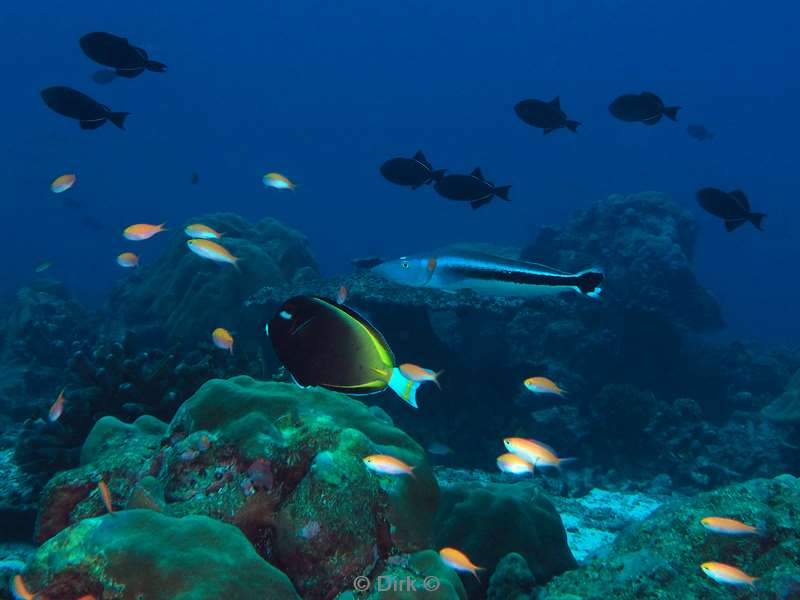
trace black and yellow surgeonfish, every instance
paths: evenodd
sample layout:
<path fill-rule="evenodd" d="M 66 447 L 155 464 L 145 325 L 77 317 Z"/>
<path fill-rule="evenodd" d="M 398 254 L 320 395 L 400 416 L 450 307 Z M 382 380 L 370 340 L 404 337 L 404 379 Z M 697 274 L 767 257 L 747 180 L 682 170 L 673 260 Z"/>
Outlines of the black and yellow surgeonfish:
<path fill-rule="evenodd" d="M 381 392 L 388 387 L 409 404 L 416 408 L 416 390 L 422 383 L 406 379 L 396 366 L 393 353 L 382 334 L 363 317 L 352 309 L 324 298 L 308 296 L 296 296 L 286 301 L 268 323 L 266 329 L 278 357 L 298 385 L 305 387 L 317 386 L 352 395 L 363 395 Z"/>

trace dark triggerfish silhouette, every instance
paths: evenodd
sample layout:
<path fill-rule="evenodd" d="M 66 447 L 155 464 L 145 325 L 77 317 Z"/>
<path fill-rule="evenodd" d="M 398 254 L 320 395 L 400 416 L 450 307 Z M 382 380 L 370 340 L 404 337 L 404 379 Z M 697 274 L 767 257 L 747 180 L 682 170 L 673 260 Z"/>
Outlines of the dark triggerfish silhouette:
<path fill-rule="evenodd" d="M 476 209 L 490 202 L 492 196 L 497 196 L 506 201 L 510 201 L 508 194 L 511 185 L 497 187 L 491 182 L 485 179 L 480 168 L 475 168 L 470 175 L 456 174 L 446 175 L 434 185 L 434 189 L 442 196 L 450 200 L 470 202 L 472 208 Z"/>
<path fill-rule="evenodd" d="M 414 189 L 441 179 L 445 172 L 444 169 L 434 171 L 422 152 L 418 151 L 412 158 L 408 158 L 398 157 L 387 160 L 380 168 L 381 174 L 389 181 L 398 185 L 409 186 Z"/>
<path fill-rule="evenodd" d="M 39 93 L 47 106 L 57 113 L 70 118 L 78 120 L 82 129 L 95 129 L 102 126 L 108 119 L 120 129 L 124 129 L 124 121 L 130 112 L 114 112 L 108 107 L 99 103 L 81 92 L 65 86 L 55 86 L 44 89 Z"/>
<path fill-rule="evenodd" d="M 568 119 L 560 105 L 560 98 L 557 97 L 552 100 L 547 102 L 541 100 L 531 99 L 524 100 L 517 103 L 514 108 L 517 115 L 520 119 L 531 126 L 543 129 L 543 133 L 547 134 L 559 128 L 566 128 L 575 133 L 580 122 Z"/>
<path fill-rule="evenodd" d="M 609 109 L 612 115 L 621 120 L 628 122 L 641 122 L 647 125 L 653 125 L 660 121 L 663 115 L 674 121 L 678 120 L 676 115 L 681 108 L 676 106 L 669 107 L 665 106 L 661 98 L 651 92 L 643 92 L 639 94 L 626 94 L 617 98 L 610 104 Z"/>
<path fill-rule="evenodd" d="M 144 49 L 131 45 L 127 39 L 106 32 L 93 32 L 80 37 L 80 46 L 84 53 L 92 60 L 102 65 L 114 68 L 116 75 L 128 78 L 135 78 L 146 70 L 157 72 L 165 72 L 168 67 L 164 64 L 156 61 L 150 60 L 147 53 Z"/>
<path fill-rule="evenodd" d="M 697 191 L 697 200 L 701 207 L 711 214 L 724 220 L 727 232 L 733 231 L 749 220 L 757 229 L 762 230 L 762 221 L 767 215 L 763 213 L 752 212 L 748 198 L 741 190 L 735 190 L 729 193 L 715 188 L 708 187 Z"/>

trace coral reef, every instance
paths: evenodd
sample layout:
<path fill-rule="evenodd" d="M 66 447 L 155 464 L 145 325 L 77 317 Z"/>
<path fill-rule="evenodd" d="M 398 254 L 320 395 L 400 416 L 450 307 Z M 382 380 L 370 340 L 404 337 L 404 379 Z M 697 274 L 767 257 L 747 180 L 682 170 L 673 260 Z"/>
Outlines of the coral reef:
<path fill-rule="evenodd" d="M 151 508 L 173 516 L 201 514 L 237 525 L 259 553 L 289 576 L 304 598 L 321 598 L 331 591 L 351 589 L 354 578 L 361 574 L 380 575 L 382 564 L 392 555 L 427 549 L 438 495 L 437 486 L 422 449 L 413 440 L 355 399 L 322 390 L 304 390 L 282 383 L 259 383 L 244 375 L 227 381 L 211 380 L 180 408 L 169 426 L 147 416 L 129 426 L 109 416 L 98 421 L 83 447 L 80 468 L 56 475 L 45 488 L 37 522 L 37 541 L 44 542 L 66 527 L 104 512 L 95 486 L 100 477 L 108 483 L 115 505 Z M 415 478 L 396 478 L 374 475 L 363 466 L 362 457 L 379 452 L 391 454 L 415 466 Z"/>
<path fill-rule="evenodd" d="M 524 557 L 516 553 L 511 553 L 500 559 L 491 578 L 486 596 L 487 600 L 535 600 L 538 594 L 535 589 L 536 581 Z"/>
<path fill-rule="evenodd" d="M 756 584 L 756 597 L 774 600 L 796 597 L 796 585 L 800 580 L 800 540 L 796 534 L 800 523 L 796 510 L 800 497 L 800 481 L 787 474 L 771 480 L 755 480 L 672 502 L 661 508 L 644 521 L 623 531 L 606 553 L 582 568 L 557 577 L 547 585 L 545 598 L 552 600 L 602 598 L 629 599 L 686 598 L 720 599 L 734 597 L 753 597 L 752 590 L 737 594 L 730 589 L 707 578 L 700 569 L 700 564 L 707 561 L 716 561 L 735 565 L 760 579 Z M 763 526 L 763 536 L 731 537 L 714 534 L 701 527 L 700 519 L 707 516 L 727 516 Z M 794 584 L 795 591 L 787 593 Z"/>
<path fill-rule="evenodd" d="M 51 600 L 74 600 L 85 595 L 101 598 L 168 600 L 222 598 L 257 598 L 265 600 L 287 600 L 299 598 L 287 577 L 258 556 L 241 532 L 234 527 L 203 516 L 188 516 L 180 519 L 166 516 L 151 510 L 128 510 L 96 518 L 85 519 L 61 532 L 39 548 L 23 572 L 23 577 L 30 589 Z"/>
<path fill-rule="evenodd" d="M 765 417 L 774 422 L 790 424 L 796 425 L 800 423 L 800 369 L 793 376 L 783 393 L 771 403 L 763 408 L 762 412 Z"/>
<path fill-rule="evenodd" d="M 486 483 L 478 487 L 474 482 L 454 483 L 441 487 L 441 497 L 435 530 L 435 545 L 455 547 L 466 553 L 474 563 L 486 570 L 480 586 L 476 580 L 465 580 L 465 586 L 471 598 L 480 597 L 495 569 L 505 555 L 515 552 L 523 557 L 537 582 L 544 583 L 554 576 L 576 567 L 576 563 L 569 549 L 561 519 L 550 501 L 545 497 L 538 485 L 532 482 L 504 483 Z"/>

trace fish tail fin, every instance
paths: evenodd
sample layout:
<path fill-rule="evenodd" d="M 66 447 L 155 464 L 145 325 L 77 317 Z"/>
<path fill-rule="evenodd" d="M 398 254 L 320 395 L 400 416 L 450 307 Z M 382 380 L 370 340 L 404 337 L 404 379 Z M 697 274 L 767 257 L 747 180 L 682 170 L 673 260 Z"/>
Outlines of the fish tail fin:
<path fill-rule="evenodd" d="M 162 223 L 158 225 L 159 230 L 162 231 L 167 231 L 167 229 L 165 227 L 165 226 L 167 222 L 162 222 Z"/>
<path fill-rule="evenodd" d="M 489 203 L 491 199 L 491 197 L 487 197 L 489 198 L 481 198 L 481 199 L 470 202 L 470 204 L 473 210 L 477 209 Z"/>
<path fill-rule="evenodd" d="M 243 259 L 237 257 L 233 257 L 233 262 L 231 263 L 237 271 L 237 272 L 241 273 L 242 272 L 240 266 L 239 268 L 238 262 Z"/>
<path fill-rule="evenodd" d="M 419 408 L 416 401 L 416 393 L 422 382 L 416 382 L 403 376 L 399 369 L 395 367 L 392 370 L 388 383 L 389 387 L 403 400 L 415 408 Z"/>
<path fill-rule="evenodd" d="M 481 583 L 481 579 L 478 575 L 477 571 L 481 571 L 486 569 L 482 567 L 475 567 L 475 568 L 471 570 L 471 572 L 479 583 Z"/>
<path fill-rule="evenodd" d="M 563 465 L 567 465 L 575 462 L 579 459 L 573 457 L 569 457 L 567 458 L 560 458 L 557 463 L 556 467 L 559 471 L 561 470 Z"/>
<path fill-rule="evenodd" d="M 671 107 L 665 107 L 663 110 L 663 114 L 673 121 L 677 121 L 677 114 L 681 107 L 675 106 Z"/>
<path fill-rule="evenodd" d="M 604 273 L 598 269 L 589 269 L 578 274 L 578 280 L 577 287 L 580 292 L 581 293 L 589 297 L 598 298 L 602 290 L 600 286 L 604 279 Z"/>
<path fill-rule="evenodd" d="M 112 112 L 108 114 L 108 119 L 116 126 L 120 129 L 125 130 L 124 124 L 126 117 L 132 113 L 126 112 Z"/>
<path fill-rule="evenodd" d="M 414 471 L 416 468 L 416 466 L 411 466 L 409 471 L 409 475 L 414 479 L 416 480 L 417 479 L 416 475 Z"/>
<path fill-rule="evenodd" d="M 438 182 L 445 176 L 446 169 L 441 169 L 439 170 L 432 171 L 429 179 L 427 183 Z"/>
<path fill-rule="evenodd" d="M 567 128 L 574 133 L 578 132 L 577 131 L 578 126 L 582 125 L 582 123 L 574 120 L 566 120 L 565 124 L 566 128 Z"/>
<path fill-rule="evenodd" d="M 147 70 L 155 72 L 166 72 L 167 66 L 163 63 L 156 61 L 148 60 L 145 66 Z"/>
<path fill-rule="evenodd" d="M 494 187 L 494 195 L 499 197 L 505 201 L 510 201 L 508 194 L 509 191 L 512 186 L 507 184 L 506 186 Z"/>
<path fill-rule="evenodd" d="M 731 232 L 737 229 L 743 225 L 748 220 L 744 219 L 737 219 L 733 220 L 725 220 L 725 227 L 727 232 Z"/>
<path fill-rule="evenodd" d="M 446 370 L 442 369 L 434 373 L 432 380 L 434 383 L 438 388 L 440 390 L 442 389 L 441 385 L 438 379 L 445 371 Z"/>
<path fill-rule="evenodd" d="M 764 213 L 751 213 L 748 217 L 749 221 L 759 230 L 763 230 L 762 225 L 762 221 L 767 215 Z"/>
<path fill-rule="evenodd" d="M 756 588 L 755 583 L 761 579 L 758 577 L 751 577 L 749 581 L 748 582 L 748 586 L 753 590 L 757 589 Z"/>

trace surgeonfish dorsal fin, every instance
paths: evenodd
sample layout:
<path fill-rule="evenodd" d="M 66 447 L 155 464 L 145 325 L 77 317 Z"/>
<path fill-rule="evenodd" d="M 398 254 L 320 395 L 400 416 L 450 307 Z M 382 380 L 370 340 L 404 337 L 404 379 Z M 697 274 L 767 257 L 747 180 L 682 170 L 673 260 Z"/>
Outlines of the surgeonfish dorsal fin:
<path fill-rule="evenodd" d="M 560 98 L 561 97 L 557 96 L 553 99 L 548 103 L 552 106 L 560 109 Z"/>
<path fill-rule="evenodd" d="M 480 168 L 481 167 L 477 167 L 471 172 L 471 176 L 472 176 L 483 181 L 484 177 Z"/>

